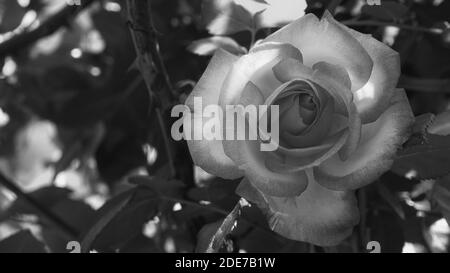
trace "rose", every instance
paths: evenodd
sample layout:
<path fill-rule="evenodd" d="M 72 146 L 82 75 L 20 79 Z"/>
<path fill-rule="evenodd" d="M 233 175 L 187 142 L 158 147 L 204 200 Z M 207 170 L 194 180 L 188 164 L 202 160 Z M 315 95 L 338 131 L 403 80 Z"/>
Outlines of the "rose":
<path fill-rule="evenodd" d="M 400 72 L 399 55 L 387 46 L 371 37 L 348 28 L 333 19 L 326 11 L 321 21 L 310 13 L 269 36 L 243 56 L 239 57 L 223 51 L 216 52 L 205 72 L 185 103 L 194 114 L 189 118 L 206 120 L 210 118 L 195 112 L 192 105 L 194 97 L 202 97 L 204 105 L 278 105 L 280 110 L 279 121 L 280 138 L 278 150 L 265 152 L 259 150 L 259 140 L 187 140 L 195 164 L 207 171 L 222 178 L 233 179 L 244 177 L 237 191 L 241 196 L 255 203 L 264 211 L 273 230 L 290 239 L 309 242 L 319 245 L 335 245 L 348 236 L 359 220 L 359 213 L 353 191 L 372 182 L 391 167 L 397 148 L 406 140 L 414 118 L 404 91 L 396 88 Z"/>

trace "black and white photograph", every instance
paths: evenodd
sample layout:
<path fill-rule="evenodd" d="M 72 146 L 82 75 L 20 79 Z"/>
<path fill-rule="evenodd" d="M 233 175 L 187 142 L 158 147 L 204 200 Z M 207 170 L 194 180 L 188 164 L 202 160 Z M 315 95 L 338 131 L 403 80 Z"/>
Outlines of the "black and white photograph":
<path fill-rule="evenodd" d="M 101 255 L 132 253 L 166 267 L 167 272 L 244 272 L 288 272 L 275 270 L 309 258 L 297 255 L 308 253 L 326 263 L 328 254 L 349 253 L 371 257 L 388 253 L 450 253 L 450 0 L 0 0 L 0 253 L 55 253 Z"/>

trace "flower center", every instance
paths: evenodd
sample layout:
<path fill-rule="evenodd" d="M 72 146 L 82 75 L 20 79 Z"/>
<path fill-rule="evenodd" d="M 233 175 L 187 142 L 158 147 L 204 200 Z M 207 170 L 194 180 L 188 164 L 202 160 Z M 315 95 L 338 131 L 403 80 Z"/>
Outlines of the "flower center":
<path fill-rule="evenodd" d="M 318 107 L 312 94 L 305 90 L 298 91 L 289 91 L 282 95 L 274 102 L 280 106 L 280 127 L 292 134 L 298 135 L 305 131 L 314 121 L 316 119 Z"/>

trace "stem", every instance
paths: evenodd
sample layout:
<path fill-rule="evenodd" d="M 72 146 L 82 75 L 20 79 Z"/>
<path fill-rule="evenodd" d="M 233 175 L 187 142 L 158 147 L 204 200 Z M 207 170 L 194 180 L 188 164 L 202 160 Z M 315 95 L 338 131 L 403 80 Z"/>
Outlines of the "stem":
<path fill-rule="evenodd" d="M 0 44 L 0 58 L 7 56 L 16 52 L 23 48 L 27 47 L 41 38 L 51 35 L 61 27 L 69 24 L 71 19 L 84 9 L 88 7 L 97 0 L 84 0 L 80 5 L 74 6 L 68 6 L 64 8 L 43 22 L 40 26 L 33 30 L 24 29 L 24 31 L 12 36 L 11 38 L 1 43 Z"/>
<path fill-rule="evenodd" d="M 169 141 L 168 135 L 167 135 L 165 123 L 162 117 L 161 110 L 157 107 L 155 110 L 156 113 L 159 126 L 162 133 L 163 140 L 167 154 L 169 166 L 170 168 L 172 178 L 176 175 L 176 171 L 174 166 L 174 162 L 171 151 Z"/>
<path fill-rule="evenodd" d="M 144 79 L 149 95 L 151 101 L 159 99 L 152 90 L 152 84 L 155 74 L 155 69 L 162 74 L 166 86 L 169 92 L 168 93 L 169 99 L 173 100 L 175 97 L 175 93 L 161 55 L 159 50 L 159 46 L 156 37 L 156 32 L 153 25 L 151 13 L 151 6 L 149 1 L 135 0 L 126 0 L 127 8 L 128 24 L 137 56 L 137 61 L 138 67 Z M 176 171 L 170 148 L 168 136 L 166 131 L 166 127 L 161 112 L 161 104 L 158 100 L 154 105 L 155 105 L 155 111 L 162 135 L 169 164 L 172 176 L 176 176 Z"/>
<path fill-rule="evenodd" d="M 414 31 L 423 32 L 434 34 L 442 34 L 444 30 L 437 28 L 427 28 L 418 26 L 414 26 L 389 22 L 382 22 L 369 20 L 361 21 L 357 21 L 349 20 L 340 22 L 348 26 L 384 26 L 382 27 L 389 26 L 394 26 L 402 29 Z"/>
<path fill-rule="evenodd" d="M 65 235 L 69 238 L 72 239 L 76 238 L 79 233 L 58 216 L 31 196 L 25 193 L 13 182 L 8 179 L 4 174 L 0 172 L 0 183 L 13 193 L 19 198 L 21 198 L 34 208 L 43 216 Z"/>

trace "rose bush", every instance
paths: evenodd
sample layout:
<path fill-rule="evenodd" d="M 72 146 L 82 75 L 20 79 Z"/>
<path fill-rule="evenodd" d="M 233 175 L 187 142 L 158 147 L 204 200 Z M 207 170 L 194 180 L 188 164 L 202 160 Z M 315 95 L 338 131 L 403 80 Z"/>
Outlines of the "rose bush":
<path fill-rule="evenodd" d="M 260 140 L 189 140 L 188 144 L 195 163 L 206 171 L 229 180 L 244 177 L 238 189 L 239 194 L 257 205 L 265 212 L 271 228 L 276 232 L 290 239 L 309 242 L 319 245 L 335 245 L 350 234 L 354 225 L 359 222 L 359 212 L 353 191 L 372 182 L 391 167 L 397 148 L 406 140 L 414 118 L 404 91 L 396 88 L 400 72 L 399 55 L 387 46 L 371 37 L 348 28 L 336 21 L 327 11 L 321 20 L 310 13 L 274 33 L 259 43 L 244 56 L 236 56 L 224 51 L 217 52 L 186 102 L 193 114 L 192 119 L 210 119 L 193 110 L 193 97 L 202 97 L 204 106 L 212 104 L 224 105 L 278 105 L 280 110 L 279 122 L 280 134 L 278 149 L 268 152 L 259 151 Z"/>

